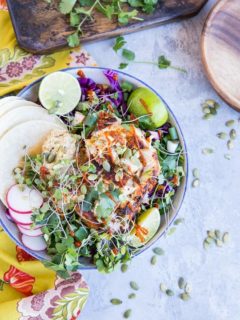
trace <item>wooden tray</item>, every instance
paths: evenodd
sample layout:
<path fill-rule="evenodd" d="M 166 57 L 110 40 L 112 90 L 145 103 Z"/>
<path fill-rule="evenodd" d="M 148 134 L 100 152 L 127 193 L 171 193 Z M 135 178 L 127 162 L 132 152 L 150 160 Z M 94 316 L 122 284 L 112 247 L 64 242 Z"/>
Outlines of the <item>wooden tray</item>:
<path fill-rule="evenodd" d="M 17 40 L 20 47 L 26 50 L 37 54 L 48 53 L 64 48 L 67 44 L 66 40 L 66 36 L 72 33 L 72 29 L 68 24 L 68 19 L 58 11 L 58 5 L 59 1 L 54 0 L 49 4 L 43 0 L 7 0 L 8 7 L 11 17 Z M 84 33 L 80 42 L 84 42 L 113 37 L 168 22 L 179 18 L 183 18 L 191 16 L 199 12 L 199 11 L 208 0 L 165 0 L 160 1 L 156 11 L 151 15 L 142 15 L 145 21 L 133 21 L 130 25 L 124 26 L 120 26 L 116 21 L 112 22 L 97 12 L 94 15 L 94 20 L 85 24 Z"/>
<path fill-rule="evenodd" d="M 222 98 L 224 100 L 231 106 L 238 111 L 240 111 L 240 0 L 220 0 L 210 13 L 204 27 L 202 35 L 202 57 L 207 76 L 209 80 L 215 89 Z"/>

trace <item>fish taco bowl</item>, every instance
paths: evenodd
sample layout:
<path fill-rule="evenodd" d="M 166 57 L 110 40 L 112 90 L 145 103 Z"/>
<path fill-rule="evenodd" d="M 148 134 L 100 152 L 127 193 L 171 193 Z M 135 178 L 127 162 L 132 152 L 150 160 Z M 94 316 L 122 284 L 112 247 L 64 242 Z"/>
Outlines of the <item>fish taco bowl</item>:
<path fill-rule="evenodd" d="M 3 116 L 10 120 L 9 111 L 16 115 L 0 138 L 0 152 L 4 155 L 0 160 L 0 168 L 1 176 L 0 191 L 1 206 L 0 217 L 3 228 L 17 244 L 29 253 L 63 276 L 69 272 L 79 269 L 97 268 L 100 272 L 111 272 L 120 264 L 126 262 L 149 247 L 166 232 L 177 214 L 185 195 L 187 180 L 187 158 L 186 147 L 181 130 L 172 112 L 159 94 L 142 81 L 123 72 L 96 67 L 68 68 L 49 75 L 35 82 L 19 93 L 17 107 L 6 107 L 10 102 L 2 100 Z M 32 118 L 18 115 L 31 110 Z M 4 114 L 4 104 L 7 111 Z"/>

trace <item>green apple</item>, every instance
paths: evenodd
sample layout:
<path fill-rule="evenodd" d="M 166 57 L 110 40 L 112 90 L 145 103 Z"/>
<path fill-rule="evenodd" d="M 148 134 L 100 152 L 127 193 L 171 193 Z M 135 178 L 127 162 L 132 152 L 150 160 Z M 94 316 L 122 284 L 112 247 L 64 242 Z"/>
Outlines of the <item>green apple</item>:
<path fill-rule="evenodd" d="M 139 87 L 132 92 L 128 100 L 128 107 L 129 111 L 135 115 L 136 117 L 140 117 L 144 115 L 150 114 L 150 116 L 141 118 L 141 122 L 143 129 L 155 129 L 161 126 L 168 121 L 168 112 L 166 107 L 164 103 L 154 92 L 147 88 Z"/>
<path fill-rule="evenodd" d="M 138 230 L 135 228 L 132 230 L 130 238 L 130 245 L 136 248 L 143 246 L 146 243 L 155 235 L 159 228 L 161 219 L 159 210 L 156 208 L 151 208 L 141 213 L 137 220 L 137 225 L 141 227 L 144 231 L 148 231 L 147 232 L 146 234 L 142 234 L 144 238 L 144 241 L 141 241 L 140 238 L 136 236 L 136 232 Z"/>

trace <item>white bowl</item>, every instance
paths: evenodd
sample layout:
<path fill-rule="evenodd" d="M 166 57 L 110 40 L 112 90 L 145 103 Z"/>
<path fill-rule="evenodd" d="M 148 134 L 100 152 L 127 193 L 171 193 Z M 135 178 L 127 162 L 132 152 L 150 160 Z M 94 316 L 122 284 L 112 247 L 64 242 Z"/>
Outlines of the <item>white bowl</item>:
<path fill-rule="evenodd" d="M 162 216 L 160 228 L 154 237 L 135 254 L 139 254 L 148 248 L 163 235 L 177 216 L 185 195 L 187 183 L 188 169 L 188 162 L 186 144 L 180 127 L 172 111 L 164 101 L 168 109 L 170 122 L 176 127 L 182 145 L 184 150 L 185 158 L 184 168 L 185 172 L 185 176 L 182 181 L 181 186 L 178 188 L 173 201 L 173 207 L 170 211 L 166 222 L 164 216 Z M 0 221 L 4 230 L 11 237 L 13 241 L 31 255 L 40 260 L 49 259 L 49 257 L 45 251 L 35 252 L 27 248 L 22 244 L 20 234 L 16 225 L 12 222 L 9 219 L 6 215 L 6 209 L 2 203 L 0 203 Z M 62 70 L 76 76 L 78 71 L 82 69 L 86 76 L 98 83 L 109 83 L 102 72 L 107 68 L 93 67 L 84 67 L 82 68 L 69 68 Z M 17 95 L 30 101 L 37 102 L 38 98 L 38 91 L 41 78 L 28 86 Z M 141 80 L 122 71 L 116 71 L 119 76 L 119 81 L 124 80 L 129 82 L 136 87 L 146 87 L 154 91 L 163 101 L 163 99 L 159 93 Z M 82 266 L 81 269 L 92 269 L 97 268 L 87 259 L 81 259 Z"/>

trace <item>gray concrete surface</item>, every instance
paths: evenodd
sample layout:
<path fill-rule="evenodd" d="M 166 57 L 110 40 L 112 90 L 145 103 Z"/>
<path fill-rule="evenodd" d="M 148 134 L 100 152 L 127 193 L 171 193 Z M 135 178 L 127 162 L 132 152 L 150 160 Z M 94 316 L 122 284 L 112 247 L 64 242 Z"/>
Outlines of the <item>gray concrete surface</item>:
<path fill-rule="evenodd" d="M 240 176 L 240 145 L 238 136 L 234 148 L 231 152 L 232 158 L 229 162 L 223 155 L 228 152 L 225 142 L 215 137 L 217 132 L 226 131 L 225 120 L 238 119 L 239 114 L 227 106 L 216 94 L 204 75 L 200 54 L 200 36 L 204 21 L 208 12 L 215 1 L 210 1 L 198 16 L 191 19 L 126 36 L 128 48 L 136 52 L 137 60 L 156 60 L 160 54 L 165 54 L 174 64 L 188 69 L 187 75 L 171 70 L 160 70 L 149 65 L 131 65 L 127 71 L 148 83 L 162 94 L 178 118 L 186 139 L 190 164 L 190 176 L 187 194 L 179 215 L 185 219 L 185 223 L 179 226 L 174 235 L 161 239 L 157 244 L 165 250 L 165 256 L 159 257 L 157 266 L 150 266 L 151 249 L 133 260 L 127 273 L 123 274 L 119 270 L 109 275 L 103 275 L 93 271 L 83 271 L 91 290 L 90 298 L 80 318 L 84 320 L 123 320 L 122 312 L 129 307 L 133 310 L 131 319 L 138 320 L 240 320 L 240 253 L 239 249 L 240 237 L 240 190 L 239 186 Z M 96 59 L 100 66 L 117 68 L 121 59 L 111 49 L 114 40 L 108 40 L 85 46 Z M 202 245 L 207 229 L 219 229 L 230 233 L 230 243 L 222 248 L 212 247 L 205 252 Z M 216 99 L 221 105 L 218 115 L 210 121 L 202 121 L 201 103 L 208 98 Z M 178 296 L 177 281 L 181 275 L 192 284 L 191 300 L 187 302 L 181 301 Z M 200 170 L 201 185 L 197 190 L 191 187 L 191 170 L 196 167 Z M 128 300 L 127 296 L 131 291 L 128 282 L 132 280 L 137 281 L 140 287 L 135 300 Z M 175 291 L 175 297 L 167 297 L 160 292 L 158 285 L 162 282 Z M 120 298 L 125 302 L 119 306 L 112 306 L 108 301 L 114 297 Z M 203 156 L 200 150 L 205 147 L 211 147 L 215 150 L 213 155 Z"/>

